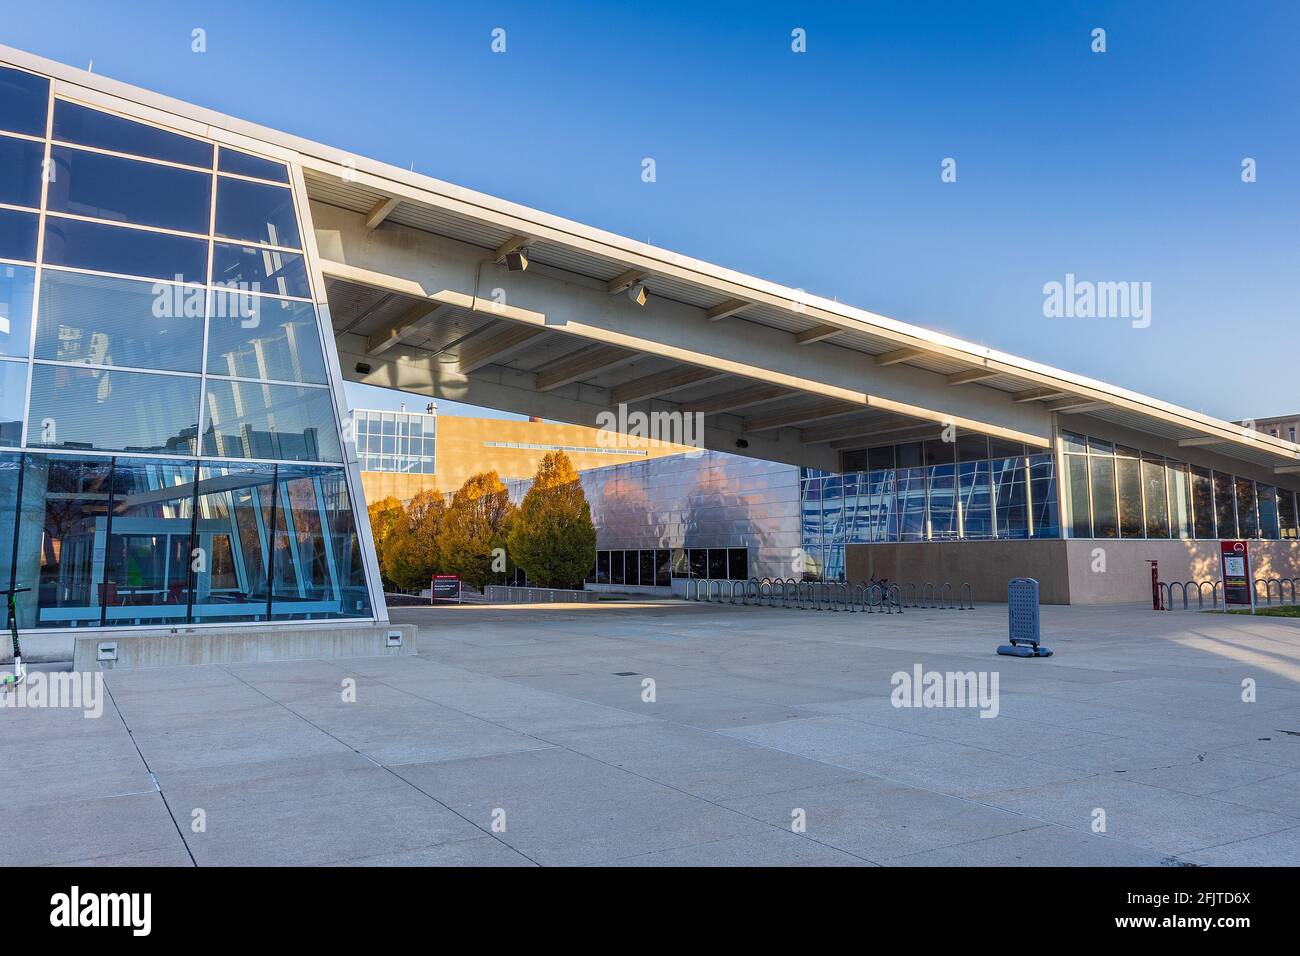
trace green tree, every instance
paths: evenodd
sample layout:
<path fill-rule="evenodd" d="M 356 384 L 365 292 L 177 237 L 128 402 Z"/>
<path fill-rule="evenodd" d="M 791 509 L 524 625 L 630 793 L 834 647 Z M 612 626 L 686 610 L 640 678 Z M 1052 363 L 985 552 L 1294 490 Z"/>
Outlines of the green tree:
<path fill-rule="evenodd" d="M 596 533 L 591 517 L 590 507 L 571 461 L 563 451 L 547 453 L 540 464 L 532 486 L 524 498 L 510 534 L 508 546 L 511 560 L 526 571 L 531 582 L 543 587 L 578 587 L 592 568 L 595 559 Z"/>
<path fill-rule="evenodd" d="M 504 562 L 496 561 L 495 549 L 504 549 L 515 510 L 495 470 L 472 475 L 454 495 L 445 516 L 437 543 L 442 559 L 442 566 L 446 572 L 456 574 L 467 584 L 480 589 L 493 580 L 497 573 L 504 570 Z"/>
<path fill-rule="evenodd" d="M 445 520 L 447 508 L 443 495 L 434 489 L 418 492 L 395 519 L 378 554 L 383 574 L 402 589 L 428 588 L 432 574 L 441 569 L 442 557 L 438 542 Z"/>

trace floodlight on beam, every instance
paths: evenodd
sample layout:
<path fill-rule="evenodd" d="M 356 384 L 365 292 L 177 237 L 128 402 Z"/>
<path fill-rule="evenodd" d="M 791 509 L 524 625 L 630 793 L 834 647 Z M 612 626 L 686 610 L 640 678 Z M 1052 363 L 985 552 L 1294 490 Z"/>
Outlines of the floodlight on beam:
<path fill-rule="evenodd" d="M 607 282 L 607 292 L 611 295 L 626 291 L 632 286 L 645 280 L 646 274 L 640 270 L 632 269 L 626 271 Z"/>
<path fill-rule="evenodd" d="M 646 287 L 643 282 L 636 282 L 629 287 L 627 291 L 628 298 L 638 306 L 645 306 L 648 299 L 648 295 Z"/>
<path fill-rule="evenodd" d="M 519 236 L 514 236 L 496 249 L 494 253 L 494 260 L 498 263 L 504 263 L 509 271 L 523 271 L 527 269 L 529 262 L 526 245 L 528 241 L 527 237 Z"/>

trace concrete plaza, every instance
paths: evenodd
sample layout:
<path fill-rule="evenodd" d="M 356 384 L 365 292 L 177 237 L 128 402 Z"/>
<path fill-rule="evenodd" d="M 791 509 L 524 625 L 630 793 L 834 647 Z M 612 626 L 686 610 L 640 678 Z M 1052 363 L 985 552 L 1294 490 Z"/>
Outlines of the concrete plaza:
<path fill-rule="evenodd" d="M 1300 864 L 1300 625 L 1298 621 L 1125 608 L 1043 607 L 1044 637 L 1057 656 L 1030 661 L 994 655 L 1006 632 L 1006 606 L 885 616 L 661 602 L 529 607 L 398 608 L 393 619 L 419 625 L 420 657 L 275 663 L 108 672 L 104 715 L 86 720 L 78 710 L 0 710 L 0 804 L 20 834 L 5 853 L 9 864 L 714 865 L 1081 865 Z M 998 715 L 986 720 L 973 708 L 895 708 L 891 675 L 925 670 L 999 673 Z M 355 679 L 355 702 L 343 700 L 347 678 Z M 1254 702 L 1242 701 L 1245 680 L 1254 681 Z"/>

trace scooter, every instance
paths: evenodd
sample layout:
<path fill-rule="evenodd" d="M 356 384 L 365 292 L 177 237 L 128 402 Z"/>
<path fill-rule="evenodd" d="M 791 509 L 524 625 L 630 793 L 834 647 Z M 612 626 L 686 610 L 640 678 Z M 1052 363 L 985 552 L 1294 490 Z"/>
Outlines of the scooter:
<path fill-rule="evenodd" d="M 0 690 L 15 686 L 21 683 L 25 677 L 25 672 L 22 664 L 17 621 L 17 610 L 16 593 L 29 592 L 31 588 L 11 588 L 13 589 L 0 590 L 0 594 L 7 595 L 8 616 L 7 625 L 10 631 L 14 655 L 14 672 L 3 676 L 0 680 Z"/>

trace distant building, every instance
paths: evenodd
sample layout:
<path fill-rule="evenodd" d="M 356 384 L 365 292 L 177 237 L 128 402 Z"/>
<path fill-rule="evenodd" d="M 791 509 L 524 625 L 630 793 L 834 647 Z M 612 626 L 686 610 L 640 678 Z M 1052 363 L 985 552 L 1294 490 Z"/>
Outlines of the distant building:
<path fill-rule="evenodd" d="M 1250 419 L 1242 420 L 1239 424 L 1250 426 L 1256 431 L 1295 443 L 1300 432 L 1300 413 L 1261 419 Z"/>
<path fill-rule="evenodd" d="M 390 496 L 406 501 L 422 490 L 435 489 L 449 495 L 474 474 L 495 469 L 502 480 L 533 477 L 544 455 L 555 450 L 565 451 L 577 470 L 644 461 L 696 450 L 687 446 L 641 439 L 584 426 L 548 423 L 536 418 L 524 421 L 437 415 L 436 403 L 430 403 L 424 412 L 355 409 L 353 413 L 363 489 L 368 504 Z"/>

